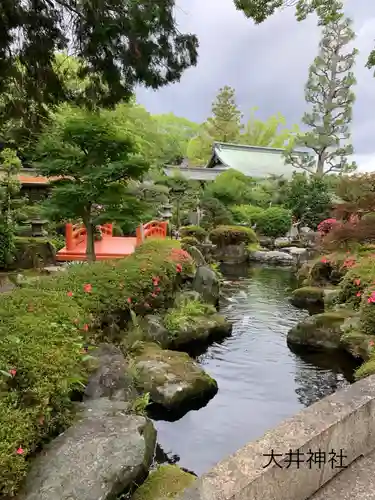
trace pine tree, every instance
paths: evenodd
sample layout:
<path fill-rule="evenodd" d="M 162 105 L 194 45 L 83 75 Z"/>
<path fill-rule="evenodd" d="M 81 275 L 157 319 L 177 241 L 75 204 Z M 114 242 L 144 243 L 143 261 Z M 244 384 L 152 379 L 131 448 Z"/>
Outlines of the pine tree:
<path fill-rule="evenodd" d="M 290 149 L 286 154 L 287 162 L 310 172 L 320 177 L 329 172 L 344 172 L 356 169 L 355 163 L 349 163 L 348 158 L 353 152 L 353 148 L 350 142 L 350 125 L 352 118 L 352 108 L 356 97 L 351 88 L 356 82 L 352 69 L 355 63 L 356 49 L 347 50 L 347 45 L 354 40 L 355 35 L 352 29 L 350 20 L 342 18 L 334 21 L 324 27 L 318 55 L 310 67 L 308 80 L 305 89 L 305 98 L 307 103 L 311 105 L 311 110 L 305 113 L 302 120 L 305 125 L 311 129 L 307 132 L 298 135 L 294 145 L 296 149 L 307 148 L 313 151 L 315 155 L 296 156 Z"/>
<path fill-rule="evenodd" d="M 242 128 L 241 122 L 242 114 L 236 103 L 235 94 L 235 90 L 229 86 L 225 86 L 220 89 L 218 94 L 212 105 L 212 117 L 208 119 L 205 128 L 209 136 L 214 140 L 221 142 L 236 142 L 238 138 Z"/>

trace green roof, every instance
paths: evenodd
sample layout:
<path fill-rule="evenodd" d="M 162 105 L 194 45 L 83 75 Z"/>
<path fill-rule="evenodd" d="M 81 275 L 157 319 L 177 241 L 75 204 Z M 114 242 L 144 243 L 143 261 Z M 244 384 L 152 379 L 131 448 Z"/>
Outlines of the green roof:
<path fill-rule="evenodd" d="M 221 143 L 214 143 L 212 156 L 206 167 L 210 168 L 221 165 L 228 168 L 232 168 L 250 177 L 263 178 L 271 175 L 280 176 L 291 177 L 296 168 L 291 165 L 285 164 L 285 160 L 283 155 L 284 149 L 251 146 Z"/>

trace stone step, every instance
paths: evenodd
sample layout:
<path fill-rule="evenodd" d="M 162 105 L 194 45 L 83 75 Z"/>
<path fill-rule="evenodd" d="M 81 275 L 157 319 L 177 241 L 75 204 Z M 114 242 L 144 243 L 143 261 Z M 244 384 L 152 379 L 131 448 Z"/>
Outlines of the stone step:
<path fill-rule="evenodd" d="M 375 451 L 366 457 L 360 457 L 347 468 L 338 474 L 313 495 L 309 500 L 375 500 Z"/>

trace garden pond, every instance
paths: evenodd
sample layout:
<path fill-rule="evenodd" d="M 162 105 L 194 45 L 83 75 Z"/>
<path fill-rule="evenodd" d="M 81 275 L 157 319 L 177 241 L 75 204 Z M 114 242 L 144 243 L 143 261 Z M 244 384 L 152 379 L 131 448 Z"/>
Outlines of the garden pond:
<path fill-rule="evenodd" d="M 158 435 L 158 445 L 157 461 L 175 463 L 198 475 L 205 473 L 218 462 L 250 441 L 258 439 L 269 429 L 277 425 L 303 408 L 353 382 L 353 373 L 357 365 L 347 354 L 307 353 L 292 352 L 287 344 L 286 337 L 289 329 L 308 315 L 307 311 L 302 311 L 289 304 L 289 293 L 296 285 L 293 272 L 286 268 L 259 267 L 223 269 L 225 281 L 221 306 L 221 311 L 233 324 L 233 335 L 222 342 L 213 344 L 204 352 L 191 352 L 206 372 L 218 382 L 219 390 L 216 396 L 204 407 L 196 411 L 191 411 L 178 421 L 168 422 L 154 417 Z"/>

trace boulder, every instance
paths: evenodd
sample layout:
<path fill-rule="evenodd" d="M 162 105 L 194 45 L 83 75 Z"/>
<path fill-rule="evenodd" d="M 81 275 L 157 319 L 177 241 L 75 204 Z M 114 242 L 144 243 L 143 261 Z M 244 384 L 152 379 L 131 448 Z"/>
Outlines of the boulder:
<path fill-rule="evenodd" d="M 281 265 L 292 265 L 295 263 L 295 259 L 292 256 L 285 252 L 274 250 L 276 251 L 256 251 L 250 252 L 249 259 L 251 261 L 270 264 Z"/>
<path fill-rule="evenodd" d="M 291 296 L 290 301 L 295 307 L 304 308 L 308 309 L 312 307 L 324 307 L 324 289 L 319 287 L 307 286 L 305 287 L 299 288 L 293 291 Z"/>
<path fill-rule="evenodd" d="M 19 500 L 112 500 L 145 478 L 152 461 L 156 442 L 156 432 L 150 420 L 144 417 L 126 414 L 127 403 L 102 398 L 92 401 L 85 409 L 79 421 L 50 443 L 32 464 Z"/>
<path fill-rule="evenodd" d="M 197 247 L 189 244 L 187 250 L 189 254 L 190 254 L 194 261 L 197 266 L 205 266 L 208 264 L 207 263 L 202 253 Z"/>
<path fill-rule="evenodd" d="M 162 500 L 178 498 L 180 494 L 194 482 L 197 478 L 192 474 L 186 472 L 176 465 L 163 465 L 158 467 L 155 471 L 151 472 L 147 479 L 136 491 L 132 497 L 132 500 Z"/>
<path fill-rule="evenodd" d="M 227 321 L 224 316 L 217 314 L 211 314 L 204 316 L 195 316 L 187 317 L 184 322 L 180 322 L 178 329 L 170 333 L 169 338 L 168 347 L 172 349 L 182 349 L 183 347 L 196 342 L 208 343 L 220 340 L 230 335 L 232 331 L 232 324 Z"/>
<path fill-rule="evenodd" d="M 323 289 L 323 299 L 325 308 L 332 308 L 335 304 L 338 299 L 340 292 L 341 291 L 337 288 L 327 288 Z"/>
<path fill-rule="evenodd" d="M 274 240 L 274 247 L 277 248 L 281 248 L 285 247 L 290 246 L 291 240 L 289 237 L 279 237 Z"/>
<path fill-rule="evenodd" d="M 135 357 L 133 361 L 133 367 L 137 374 L 137 382 L 144 392 L 149 392 L 151 401 L 171 411 L 178 411 L 183 407 L 187 410 L 188 406 L 193 406 L 200 401 L 204 404 L 216 394 L 218 388 L 216 381 L 209 376 L 198 364 L 185 353 L 167 350 L 163 350 L 155 344 L 146 344 L 142 352 Z"/>
<path fill-rule="evenodd" d="M 197 269 L 192 285 L 192 289 L 200 294 L 204 302 L 217 306 L 219 301 L 220 293 L 220 284 L 219 279 L 217 275 L 210 267 L 206 266 L 201 266 Z"/>
<path fill-rule="evenodd" d="M 159 344 L 163 348 L 169 346 L 169 333 L 164 325 L 162 317 L 157 315 L 147 315 L 141 322 L 141 326 L 143 333 L 143 340 L 150 342 Z"/>
<path fill-rule="evenodd" d="M 95 358 L 96 370 L 90 376 L 84 394 L 84 400 L 98 399 L 103 397 L 118 400 L 129 401 L 134 400 L 137 396 L 136 392 L 134 388 L 133 379 L 128 373 L 128 365 L 123 354 L 119 348 L 111 344 L 101 344 L 91 355 Z"/>
<path fill-rule="evenodd" d="M 249 253 L 247 247 L 246 243 L 240 243 L 238 244 L 232 244 L 220 246 L 217 246 L 215 250 L 215 260 L 222 263 L 227 264 L 241 264 L 247 262 Z"/>
<path fill-rule="evenodd" d="M 318 314 L 310 317 L 299 323 L 288 332 L 287 340 L 289 344 L 304 346 L 316 349 L 337 349 L 342 347 L 341 342 L 342 330 L 341 328 L 344 322 L 349 316 L 343 311 L 341 312 L 330 312 Z"/>
<path fill-rule="evenodd" d="M 259 243 L 260 247 L 265 248 L 272 249 L 274 246 L 274 239 L 271 237 L 263 236 L 259 236 Z"/>

